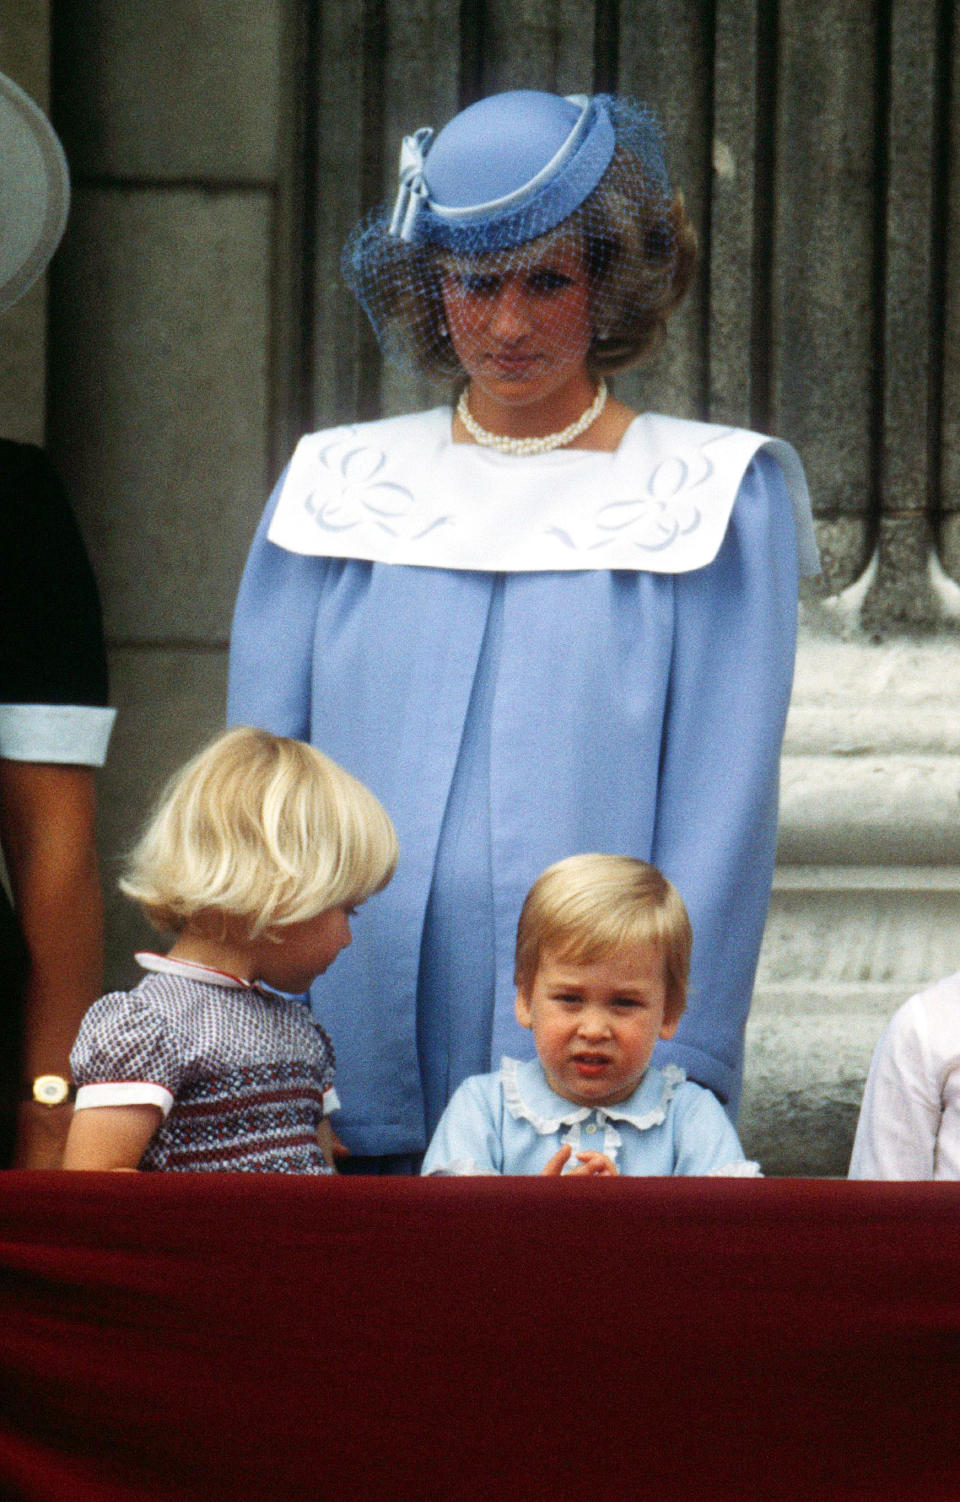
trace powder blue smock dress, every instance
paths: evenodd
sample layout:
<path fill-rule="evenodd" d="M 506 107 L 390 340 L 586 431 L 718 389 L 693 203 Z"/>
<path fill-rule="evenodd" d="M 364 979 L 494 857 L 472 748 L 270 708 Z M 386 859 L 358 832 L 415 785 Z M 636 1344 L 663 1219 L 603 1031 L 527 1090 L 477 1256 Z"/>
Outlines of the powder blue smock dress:
<path fill-rule="evenodd" d="M 469 1075 L 486 1073 L 501 1056 L 532 1057 L 532 1036 L 514 1020 L 512 968 L 517 916 L 531 882 L 550 862 L 579 851 L 625 852 L 651 860 L 677 885 L 691 913 L 694 945 L 689 1005 L 673 1040 L 658 1044 L 655 1063 L 675 1062 L 735 1110 L 740 1087 L 744 1030 L 771 885 L 776 835 L 779 758 L 795 655 L 798 549 L 809 573 L 815 564 L 807 497 L 791 499 L 780 461 L 759 450 L 746 467 L 715 558 L 705 566 L 679 573 L 626 569 L 512 572 L 416 566 L 291 552 L 266 538 L 283 482 L 276 489 L 252 546 L 237 602 L 231 647 L 229 719 L 310 741 L 370 786 L 395 821 L 401 849 L 397 876 L 356 916 L 353 944 L 315 985 L 311 1003 L 338 1050 L 339 1133 L 355 1155 L 422 1152 L 452 1092 Z M 586 485 L 601 483 L 611 456 L 571 451 L 514 459 L 469 447 L 470 464 L 542 466 L 544 485 L 573 460 Z M 449 409 L 393 422 L 440 422 L 449 434 Z M 466 450 L 443 437 L 447 464 Z"/>

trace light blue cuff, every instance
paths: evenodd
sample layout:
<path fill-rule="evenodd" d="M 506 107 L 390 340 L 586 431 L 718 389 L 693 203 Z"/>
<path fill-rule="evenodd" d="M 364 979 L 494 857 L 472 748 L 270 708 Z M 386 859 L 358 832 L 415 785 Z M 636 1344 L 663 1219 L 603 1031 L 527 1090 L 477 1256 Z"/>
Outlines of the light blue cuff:
<path fill-rule="evenodd" d="M 0 759 L 28 762 L 102 766 L 105 760 L 111 731 L 116 714 L 114 709 L 90 706 L 35 704 L 0 704 Z"/>

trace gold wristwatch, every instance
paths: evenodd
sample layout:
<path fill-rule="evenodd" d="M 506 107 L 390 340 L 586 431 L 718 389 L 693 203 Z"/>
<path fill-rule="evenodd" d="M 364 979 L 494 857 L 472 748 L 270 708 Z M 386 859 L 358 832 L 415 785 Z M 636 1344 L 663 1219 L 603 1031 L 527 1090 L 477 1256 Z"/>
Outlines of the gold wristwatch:
<path fill-rule="evenodd" d="M 75 1097 L 76 1087 L 67 1078 L 58 1074 L 42 1074 L 35 1077 L 28 1086 L 28 1099 L 48 1107 L 55 1107 Z"/>

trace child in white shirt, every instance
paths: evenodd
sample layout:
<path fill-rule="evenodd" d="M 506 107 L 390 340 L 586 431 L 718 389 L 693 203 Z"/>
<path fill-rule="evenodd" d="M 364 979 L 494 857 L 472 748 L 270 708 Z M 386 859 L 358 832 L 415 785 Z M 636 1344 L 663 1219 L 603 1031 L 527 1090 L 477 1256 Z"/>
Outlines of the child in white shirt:
<path fill-rule="evenodd" d="M 960 972 L 913 996 L 895 1013 L 876 1045 L 866 1083 L 849 1171 L 851 1179 L 922 1180 L 960 1180 Z"/>

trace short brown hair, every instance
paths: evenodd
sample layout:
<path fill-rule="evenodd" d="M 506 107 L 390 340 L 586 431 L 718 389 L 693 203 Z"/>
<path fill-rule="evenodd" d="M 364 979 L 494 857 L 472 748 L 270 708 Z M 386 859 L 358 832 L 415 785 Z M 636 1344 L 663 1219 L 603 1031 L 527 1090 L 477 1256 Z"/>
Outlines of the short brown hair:
<path fill-rule="evenodd" d="M 525 900 L 518 922 L 514 980 L 519 990 L 529 995 L 544 951 L 548 950 L 567 962 L 590 964 L 628 945 L 655 945 L 662 950 L 667 994 L 665 1022 L 677 1021 L 685 1006 L 693 935 L 687 911 L 678 891 L 655 866 L 634 857 L 591 853 L 571 856 L 547 868 L 534 883 Z"/>
<path fill-rule="evenodd" d="M 582 254 L 589 281 L 593 331 L 586 364 L 595 376 L 614 374 L 637 364 L 652 355 L 664 342 L 668 319 L 681 303 L 692 281 L 697 257 L 697 237 L 679 192 L 671 199 L 651 190 L 638 157 L 618 146 L 599 184 L 577 209 L 550 231 L 511 250 L 469 255 L 378 233 L 376 255 L 353 264 L 349 243 L 343 259 L 348 282 L 370 317 L 385 352 L 392 360 L 433 380 L 467 381 L 467 374 L 460 363 L 446 321 L 442 285 L 444 271 L 454 262 L 474 270 L 510 265 L 521 248 L 530 258 L 548 257 L 557 245 L 575 245 Z"/>

